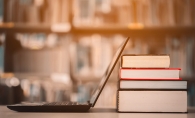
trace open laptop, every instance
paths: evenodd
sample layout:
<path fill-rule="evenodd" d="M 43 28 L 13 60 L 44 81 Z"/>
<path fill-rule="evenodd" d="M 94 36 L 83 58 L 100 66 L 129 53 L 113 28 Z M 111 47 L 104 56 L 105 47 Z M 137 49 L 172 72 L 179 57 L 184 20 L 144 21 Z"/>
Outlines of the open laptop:
<path fill-rule="evenodd" d="M 90 100 L 85 103 L 72 102 L 68 101 L 62 102 L 42 103 L 26 103 L 22 104 L 8 105 L 7 107 L 12 110 L 22 112 L 85 112 L 89 110 L 90 108 L 95 106 L 95 104 L 99 97 L 104 87 L 112 72 L 123 51 L 129 39 L 129 36 L 121 45 L 115 54 L 111 62 L 101 80 L 98 87 L 97 88 L 94 92 Z"/>

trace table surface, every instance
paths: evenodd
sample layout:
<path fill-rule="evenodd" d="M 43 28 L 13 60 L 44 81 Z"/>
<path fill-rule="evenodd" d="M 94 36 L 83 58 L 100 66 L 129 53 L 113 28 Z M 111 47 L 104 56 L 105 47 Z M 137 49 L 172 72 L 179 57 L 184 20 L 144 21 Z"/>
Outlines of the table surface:
<path fill-rule="evenodd" d="M 38 112 L 34 113 L 26 112 L 17 112 L 9 110 L 6 106 L 0 106 L 0 118 L 67 118 L 89 118 L 195 118 L 195 107 L 188 108 L 188 113 L 117 113 L 115 109 L 113 108 L 92 108 L 89 112 L 85 113 L 53 113 L 49 112 L 44 113 Z"/>

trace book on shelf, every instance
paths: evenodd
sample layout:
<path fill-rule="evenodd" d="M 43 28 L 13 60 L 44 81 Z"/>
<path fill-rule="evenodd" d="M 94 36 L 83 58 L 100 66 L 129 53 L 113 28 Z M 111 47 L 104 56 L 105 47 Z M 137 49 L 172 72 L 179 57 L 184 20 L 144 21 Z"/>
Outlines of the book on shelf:
<path fill-rule="evenodd" d="M 153 90 L 158 89 L 174 89 L 181 90 L 185 89 L 186 91 L 187 87 L 187 81 L 162 81 L 164 80 L 158 81 L 149 81 L 145 80 L 141 81 L 137 80 L 130 80 L 132 81 L 126 80 L 120 80 L 119 83 L 119 89 L 123 89 L 127 90 L 132 89 L 149 89 Z"/>
<path fill-rule="evenodd" d="M 3 13 L 4 11 L 3 10 L 4 4 L 4 0 L 0 0 L 0 23 L 4 22 L 3 21 L 3 18 L 4 14 Z"/>
<path fill-rule="evenodd" d="M 1 0 L 0 3 L 3 1 L 3 12 L 4 14 L 3 21 L 6 22 L 22 23 L 35 24 L 44 24 L 48 25 L 61 24 L 65 24 L 69 22 L 69 7 L 70 5 L 69 0 L 54 0 L 56 1 L 48 0 L 7 0 Z M 0 11 L 0 18 L 1 16 L 1 10 Z M 2 4 L 0 4 L 1 7 Z"/>
<path fill-rule="evenodd" d="M 6 22 L 13 22 L 16 14 L 14 14 L 12 13 L 17 10 L 15 8 L 17 7 L 15 6 L 16 0 L 15 1 L 13 0 L 5 0 L 7 1 L 4 0 L 3 7 L 4 5 L 4 10 L 3 8 L 4 12 L 4 16 L 3 19 L 4 17 L 3 21 Z"/>
<path fill-rule="evenodd" d="M 120 68 L 120 74 L 119 72 L 120 79 L 129 80 L 181 80 L 181 78 L 179 78 L 179 71 L 182 69 L 178 68 Z"/>
<path fill-rule="evenodd" d="M 168 68 L 170 65 L 170 59 L 169 55 L 161 54 L 163 55 L 140 55 L 130 54 L 126 54 L 121 57 L 121 67 L 124 68 Z"/>
<path fill-rule="evenodd" d="M 192 9 L 190 5 L 190 1 L 194 1 L 192 0 L 175 0 L 174 2 L 175 16 L 175 20 L 176 24 L 181 25 L 190 25 L 191 23 L 191 18 L 190 13 L 194 11 L 190 10 Z"/>
<path fill-rule="evenodd" d="M 173 90 L 168 91 L 162 90 L 151 91 L 147 90 L 143 91 L 137 90 L 124 91 L 120 90 L 118 92 L 117 104 L 117 108 L 118 112 L 187 112 L 187 91 L 185 90 L 181 91 Z"/>

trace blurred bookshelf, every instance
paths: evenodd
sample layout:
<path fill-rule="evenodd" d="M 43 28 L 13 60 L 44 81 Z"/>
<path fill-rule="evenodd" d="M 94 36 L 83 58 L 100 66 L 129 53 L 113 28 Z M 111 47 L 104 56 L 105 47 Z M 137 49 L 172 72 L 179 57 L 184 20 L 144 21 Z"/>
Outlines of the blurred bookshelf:
<path fill-rule="evenodd" d="M 77 27 L 71 26 L 68 24 L 62 28 L 52 28 L 56 26 L 47 25 L 39 24 L 41 25 L 35 24 L 37 25 L 27 24 L 21 24 L 7 23 L 3 23 L 1 24 L 0 25 L 0 32 L 22 33 L 44 33 L 49 34 L 47 33 L 66 34 L 70 34 L 77 35 L 81 34 L 85 35 L 94 34 L 107 34 L 105 35 L 111 34 L 109 35 L 116 34 L 122 34 L 128 36 L 133 36 L 131 37 L 138 36 L 142 36 L 161 35 L 161 36 L 168 35 L 173 35 L 177 36 L 182 35 L 193 35 L 195 31 L 195 26 L 183 26 L 159 27 L 140 27 L 116 26 L 112 26 L 92 27 Z"/>
<path fill-rule="evenodd" d="M 180 75 L 183 80 L 188 80 L 189 86 L 189 106 L 195 106 L 195 55 L 195 0 L 54 0 L 0 0 L 0 51 L 2 52 L 0 56 L 0 72 L 5 73 L 9 72 L 13 73 L 12 77 L 2 76 L 0 83 L 6 87 L 11 88 L 9 82 L 15 81 L 17 83 L 18 78 L 24 91 L 24 97 L 26 101 L 52 101 L 75 100 L 83 101 L 89 98 L 93 88 L 97 86 L 99 79 L 103 74 L 113 55 L 119 45 L 127 36 L 131 37 L 124 53 L 137 54 L 169 54 L 171 59 L 171 67 L 182 68 Z M 121 63 L 118 63 L 113 72 L 107 86 L 100 97 L 97 106 L 115 106 L 115 102 L 118 77 L 118 69 Z M 10 100 L 8 104 L 15 103 L 18 101 Z M 109 102 L 105 102 L 106 98 L 110 98 Z M 3 104 L 2 99 L 0 96 L 0 104 Z M 64 87 L 68 83 L 70 86 Z"/>

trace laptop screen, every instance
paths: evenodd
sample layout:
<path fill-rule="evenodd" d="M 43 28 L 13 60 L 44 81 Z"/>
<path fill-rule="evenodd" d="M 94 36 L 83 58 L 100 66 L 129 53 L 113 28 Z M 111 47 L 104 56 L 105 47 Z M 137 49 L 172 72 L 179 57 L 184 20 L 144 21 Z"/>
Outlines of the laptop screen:
<path fill-rule="evenodd" d="M 112 72 L 114 68 L 122 53 L 129 39 L 129 36 L 121 45 L 116 52 L 111 62 L 106 70 L 105 74 L 103 76 L 97 88 L 94 92 L 90 100 L 91 105 L 92 103 L 92 107 L 94 106 L 98 98 L 104 87 Z"/>

